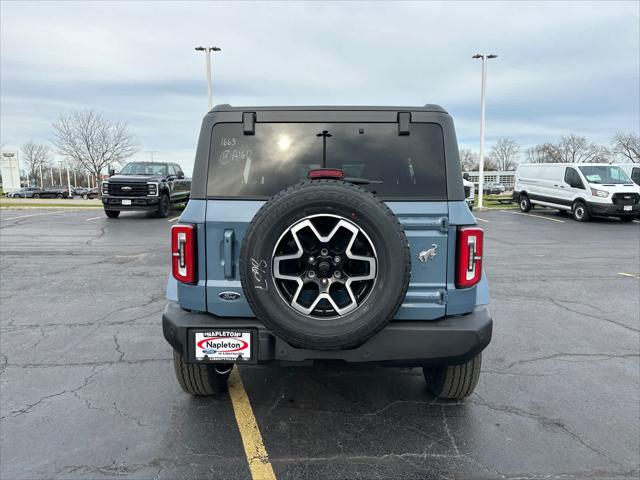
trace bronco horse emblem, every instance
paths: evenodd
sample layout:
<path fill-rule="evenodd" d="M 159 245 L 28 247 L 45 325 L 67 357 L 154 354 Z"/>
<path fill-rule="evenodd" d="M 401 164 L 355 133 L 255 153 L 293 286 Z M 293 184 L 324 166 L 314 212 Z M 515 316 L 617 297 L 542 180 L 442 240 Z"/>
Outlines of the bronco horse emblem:
<path fill-rule="evenodd" d="M 418 256 L 420 262 L 426 266 L 426 263 L 437 255 L 437 248 L 438 248 L 436 244 L 432 244 L 432 246 L 430 249 L 423 251 L 420 252 Z"/>

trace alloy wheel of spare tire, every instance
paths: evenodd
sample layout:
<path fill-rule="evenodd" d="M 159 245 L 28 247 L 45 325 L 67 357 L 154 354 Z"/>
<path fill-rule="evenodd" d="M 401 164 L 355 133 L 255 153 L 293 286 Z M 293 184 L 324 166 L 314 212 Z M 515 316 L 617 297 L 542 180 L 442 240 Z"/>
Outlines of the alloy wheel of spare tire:
<path fill-rule="evenodd" d="M 287 188 L 268 201 L 254 217 L 244 238 L 240 254 L 240 278 L 245 295 L 255 315 L 276 335 L 295 347 L 322 350 L 352 348 L 361 344 L 385 326 L 396 313 L 405 296 L 409 281 L 411 260 L 407 238 L 397 218 L 386 205 L 365 189 L 340 180 L 313 180 Z"/>

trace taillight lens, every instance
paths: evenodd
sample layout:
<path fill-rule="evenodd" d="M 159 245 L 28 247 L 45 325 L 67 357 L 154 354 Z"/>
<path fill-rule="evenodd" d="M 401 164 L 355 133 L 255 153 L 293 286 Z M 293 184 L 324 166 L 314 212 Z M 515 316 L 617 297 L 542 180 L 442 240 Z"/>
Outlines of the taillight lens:
<path fill-rule="evenodd" d="M 172 274 L 180 282 L 192 284 L 196 282 L 196 229 L 194 225 L 174 225 L 171 229 Z"/>
<path fill-rule="evenodd" d="M 456 288 L 467 288 L 473 286 L 481 280 L 482 271 L 483 237 L 483 230 L 479 227 L 461 227 L 458 229 L 457 246 Z"/>

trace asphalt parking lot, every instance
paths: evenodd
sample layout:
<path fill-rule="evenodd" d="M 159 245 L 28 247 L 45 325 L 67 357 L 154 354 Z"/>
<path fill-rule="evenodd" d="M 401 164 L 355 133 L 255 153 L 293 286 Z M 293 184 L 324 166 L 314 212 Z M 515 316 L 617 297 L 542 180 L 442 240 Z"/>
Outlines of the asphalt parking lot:
<path fill-rule="evenodd" d="M 478 213 L 486 233 L 485 266 L 490 282 L 495 337 L 484 355 L 483 370 L 477 390 L 465 403 L 437 401 L 427 394 L 420 370 L 356 366 L 286 367 L 243 367 L 240 374 L 277 479 L 368 478 L 522 478 L 638 478 L 640 465 L 640 224 L 605 219 L 583 224 L 559 214 L 534 210 L 530 216 L 507 210 Z M 160 323 L 168 265 L 169 219 L 148 218 L 142 213 L 125 213 L 118 219 L 107 219 L 100 210 L 60 210 L 0 210 L 0 478 L 8 480 L 42 478 L 99 479 L 249 478 L 250 472 L 229 395 L 218 398 L 192 398 L 181 391 L 174 377 L 170 348 L 162 336 Z"/>

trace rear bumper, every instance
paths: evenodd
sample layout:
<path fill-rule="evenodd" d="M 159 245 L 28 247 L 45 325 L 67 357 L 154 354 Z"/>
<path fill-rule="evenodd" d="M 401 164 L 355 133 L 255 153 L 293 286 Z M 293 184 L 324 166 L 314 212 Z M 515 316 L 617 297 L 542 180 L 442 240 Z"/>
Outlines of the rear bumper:
<path fill-rule="evenodd" d="M 158 207 L 159 197 L 122 197 L 104 196 L 102 199 L 103 205 L 105 210 L 156 210 Z M 129 200 L 132 205 L 122 205 L 122 200 Z"/>
<path fill-rule="evenodd" d="M 640 205 L 635 204 L 631 205 L 632 209 L 631 211 L 627 210 L 625 211 L 623 205 L 620 205 L 604 203 L 589 202 L 588 205 L 589 211 L 592 215 L 613 216 L 637 216 L 640 212 Z"/>
<path fill-rule="evenodd" d="M 461 364 L 476 356 L 489 344 L 492 334 L 492 319 L 487 306 L 478 307 L 467 315 L 445 317 L 435 321 L 394 321 L 359 347 L 353 349 L 325 351 L 295 348 L 272 334 L 261 322 L 254 318 L 222 318 L 211 314 L 190 312 L 182 309 L 176 302 L 169 302 L 162 316 L 163 330 L 165 338 L 177 352 L 183 354 L 188 363 L 196 363 L 190 339 L 190 330 L 250 329 L 254 332 L 255 357 L 258 363 L 285 362 L 300 362 L 312 360 L 338 360 L 353 363 L 373 363 L 403 366 L 428 366 Z"/>

